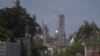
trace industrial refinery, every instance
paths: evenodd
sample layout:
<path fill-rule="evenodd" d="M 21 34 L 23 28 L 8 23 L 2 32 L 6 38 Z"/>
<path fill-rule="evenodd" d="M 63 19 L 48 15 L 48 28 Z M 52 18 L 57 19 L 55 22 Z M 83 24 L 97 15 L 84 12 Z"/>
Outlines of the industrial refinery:
<path fill-rule="evenodd" d="M 63 15 L 59 15 L 58 18 L 58 23 L 56 31 L 55 29 L 56 32 L 54 37 L 50 37 L 49 34 L 49 29 L 47 25 L 45 24 L 43 24 L 44 28 L 43 26 L 43 33 L 44 45 L 46 45 L 48 47 L 48 51 L 51 52 L 51 56 L 52 56 L 56 49 L 58 52 L 58 53 L 63 52 L 61 51 L 65 51 L 64 50 L 67 46 L 67 38 L 65 32 L 65 16 Z"/>

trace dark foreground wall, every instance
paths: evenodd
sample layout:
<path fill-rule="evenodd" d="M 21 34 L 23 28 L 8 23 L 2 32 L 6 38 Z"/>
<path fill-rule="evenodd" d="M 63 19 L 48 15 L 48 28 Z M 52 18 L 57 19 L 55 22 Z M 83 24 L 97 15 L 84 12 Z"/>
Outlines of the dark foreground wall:
<path fill-rule="evenodd" d="M 20 46 L 21 48 L 20 44 L 16 43 L 8 42 L 0 42 L 0 56 L 21 56 L 21 49 Z"/>

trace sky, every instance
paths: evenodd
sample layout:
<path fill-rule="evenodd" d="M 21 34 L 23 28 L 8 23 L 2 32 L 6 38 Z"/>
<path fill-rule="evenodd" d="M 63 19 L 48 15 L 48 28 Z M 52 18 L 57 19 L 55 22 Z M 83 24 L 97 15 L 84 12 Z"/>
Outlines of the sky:
<path fill-rule="evenodd" d="M 31 14 L 32 15 L 34 15 L 35 14 L 37 18 L 38 19 L 36 19 L 39 24 L 42 25 L 42 19 L 43 19 L 45 24 L 47 24 L 49 28 L 49 32 L 51 36 L 54 36 L 55 31 L 57 27 L 58 21 L 58 16 L 62 14 L 65 15 L 65 29 L 67 37 L 68 39 L 68 36 L 78 30 L 81 25 L 82 25 L 85 20 L 89 22 L 93 22 L 92 21 L 96 23 L 99 28 L 100 26 L 100 21 L 99 23 L 100 19 L 100 0 L 20 0 L 21 2 L 21 6 L 24 8 L 26 8 L 27 12 Z M 12 0 L 0 0 L 0 9 L 3 8 L 8 7 L 12 7 L 13 5 Z"/>

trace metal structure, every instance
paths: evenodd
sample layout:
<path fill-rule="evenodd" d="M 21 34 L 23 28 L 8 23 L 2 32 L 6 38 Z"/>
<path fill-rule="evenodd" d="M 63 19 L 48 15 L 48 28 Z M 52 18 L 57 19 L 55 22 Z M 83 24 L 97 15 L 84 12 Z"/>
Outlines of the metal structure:
<path fill-rule="evenodd" d="M 54 50 L 58 50 L 58 53 L 63 52 L 61 51 L 65 51 L 63 50 L 68 46 L 66 45 L 67 43 L 66 39 L 65 36 L 66 38 L 65 33 L 65 21 L 64 23 L 65 19 L 64 15 L 59 15 L 57 28 L 56 31 L 55 38 L 51 38 L 49 35 L 49 30 L 47 25 L 43 23 L 43 19 L 42 22 L 43 35 L 44 39 L 44 45 L 45 45 L 49 48 L 46 50 L 50 51 L 48 55 L 51 54 L 51 56 L 54 54 L 52 53 L 56 51 Z"/>
<path fill-rule="evenodd" d="M 46 24 L 44 24 L 44 25 L 43 31 L 44 29 L 43 33 L 44 39 L 44 44 L 48 43 L 49 34 L 49 30 Z"/>
<path fill-rule="evenodd" d="M 64 26 L 65 21 L 64 23 L 65 20 L 64 15 L 59 15 L 58 24 L 58 41 L 59 51 L 62 52 L 63 50 L 62 46 L 65 45 L 65 28 L 64 30 L 65 26 L 64 28 L 65 24 Z"/>

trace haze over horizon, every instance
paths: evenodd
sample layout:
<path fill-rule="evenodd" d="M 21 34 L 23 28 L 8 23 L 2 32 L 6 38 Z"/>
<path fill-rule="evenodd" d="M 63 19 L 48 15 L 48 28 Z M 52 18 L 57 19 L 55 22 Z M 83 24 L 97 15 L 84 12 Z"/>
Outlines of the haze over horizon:
<path fill-rule="evenodd" d="M 35 14 L 37 17 L 37 21 L 41 26 L 42 24 L 42 19 L 44 19 L 44 23 L 48 25 L 51 37 L 52 36 L 54 36 L 55 31 L 57 27 L 58 21 L 58 16 L 61 14 L 65 15 L 65 29 L 67 36 L 67 37 L 71 34 L 78 30 L 81 25 L 82 25 L 85 20 L 89 22 L 93 22 L 91 21 L 95 22 L 100 28 L 100 21 L 99 23 L 100 19 L 100 0 L 19 0 L 21 1 L 21 5 L 24 9 L 25 7 L 29 14 L 30 13 L 31 15 Z M 12 0 L 0 0 L 0 9 L 3 8 L 8 7 L 12 7 L 13 5 Z"/>

